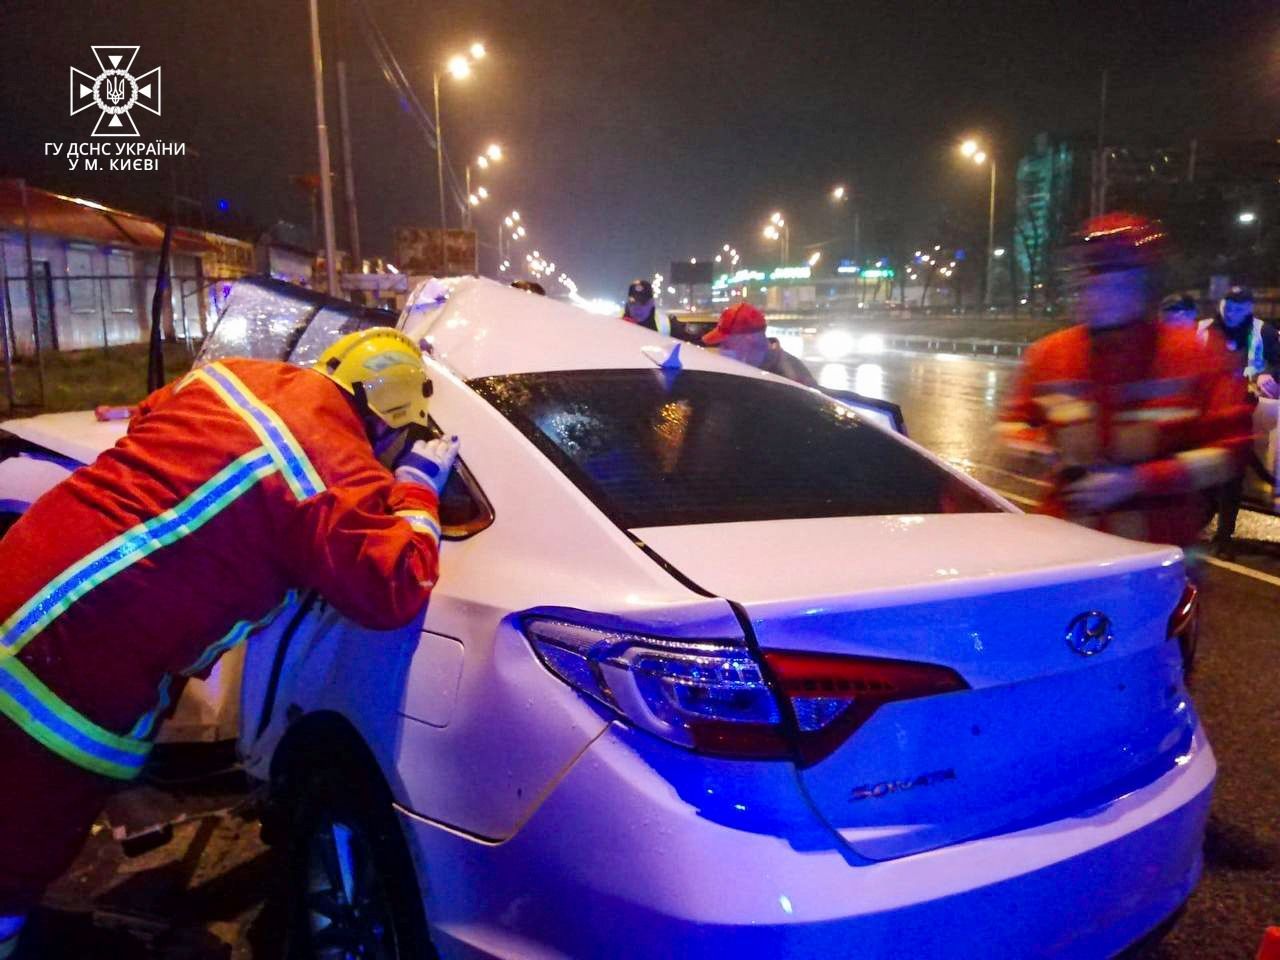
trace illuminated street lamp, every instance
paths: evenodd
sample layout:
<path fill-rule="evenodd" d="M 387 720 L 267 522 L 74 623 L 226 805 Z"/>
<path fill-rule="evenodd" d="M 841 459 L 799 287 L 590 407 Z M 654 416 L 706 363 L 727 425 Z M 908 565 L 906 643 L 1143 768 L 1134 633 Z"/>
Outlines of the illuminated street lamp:
<path fill-rule="evenodd" d="M 780 263 L 786 265 L 789 254 L 790 228 L 780 212 L 775 212 L 770 216 L 769 221 L 763 229 L 762 234 L 766 239 L 780 241 Z"/>
<path fill-rule="evenodd" d="M 1237 221 L 1243 225 L 1250 225 L 1256 222 L 1257 218 L 1257 214 L 1253 211 L 1246 210 L 1241 212 L 1237 216 Z"/>
<path fill-rule="evenodd" d="M 994 222 L 996 198 L 996 161 L 975 139 L 967 139 L 959 145 L 959 152 L 978 166 L 989 165 L 990 179 L 988 214 L 988 234 L 986 267 L 984 281 L 984 304 L 990 307 L 992 290 L 991 277 L 994 242 Z"/>
<path fill-rule="evenodd" d="M 440 212 L 442 228 L 447 228 L 447 210 L 445 203 L 443 145 L 440 105 L 440 73 L 437 69 L 433 74 L 433 85 L 435 124 L 435 131 L 437 143 L 437 165 Z M 460 81 L 470 76 L 473 64 L 486 56 L 486 51 L 482 43 L 476 42 L 469 47 L 469 55 L 457 54 L 447 59 L 445 69 L 454 79 Z"/>
<path fill-rule="evenodd" d="M 853 206 L 853 226 L 854 230 L 853 247 L 853 258 L 855 263 L 860 263 L 860 207 L 856 202 Z M 843 207 L 852 197 L 852 192 L 843 185 L 838 185 L 830 191 L 830 199 L 837 207 Z"/>

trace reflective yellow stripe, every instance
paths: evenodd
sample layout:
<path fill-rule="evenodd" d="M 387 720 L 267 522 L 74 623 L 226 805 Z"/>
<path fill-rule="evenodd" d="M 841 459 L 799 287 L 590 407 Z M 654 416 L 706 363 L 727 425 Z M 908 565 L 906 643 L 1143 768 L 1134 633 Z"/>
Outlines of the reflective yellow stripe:
<path fill-rule="evenodd" d="M 151 748 L 148 742 L 116 734 L 99 726 L 72 708 L 58 697 L 17 658 L 0 659 L 0 712 L 50 750 L 82 768 L 116 779 L 133 779 L 141 769 Z"/>
<path fill-rule="evenodd" d="M 434 514 L 429 511 L 421 510 L 397 510 L 394 515 L 406 520 L 417 532 L 430 534 L 437 543 L 441 538 L 441 531 Z"/>
<path fill-rule="evenodd" d="M 325 484 L 314 468 L 302 447 L 275 411 L 255 396 L 244 383 L 222 364 L 214 363 L 198 370 L 196 376 L 216 392 L 223 401 L 258 437 L 271 453 L 295 497 L 300 501 L 325 490 Z"/>
<path fill-rule="evenodd" d="M 276 469 L 273 459 L 263 448 L 257 448 L 236 459 L 181 502 L 119 535 L 73 564 L 56 577 L 0 625 L 0 660 L 14 655 L 81 597 L 109 579 L 163 547 L 193 533 Z"/>

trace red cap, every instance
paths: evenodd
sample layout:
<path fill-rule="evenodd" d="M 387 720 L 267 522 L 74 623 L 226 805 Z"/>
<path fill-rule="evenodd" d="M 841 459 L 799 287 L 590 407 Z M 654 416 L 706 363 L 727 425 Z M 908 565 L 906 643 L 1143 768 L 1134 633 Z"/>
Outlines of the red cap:
<path fill-rule="evenodd" d="M 1101 271 L 1150 267 L 1158 263 L 1164 253 L 1166 234 L 1160 222 L 1132 213 L 1116 212 L 1101 215 L 1088 220 L 1074 236 L 1074 253 L 1080 266 L 1093 271 Z"/>
<path fill-rule="evenodd" d="M 717 345 L 730 335 L 756 332 L 765 330 L 766 322 L 764 315 L 750 303 L 741 302 L 724 310 L 720 316 L 717 326 L 702 337 L 702 343 L 706 345 Z"/>

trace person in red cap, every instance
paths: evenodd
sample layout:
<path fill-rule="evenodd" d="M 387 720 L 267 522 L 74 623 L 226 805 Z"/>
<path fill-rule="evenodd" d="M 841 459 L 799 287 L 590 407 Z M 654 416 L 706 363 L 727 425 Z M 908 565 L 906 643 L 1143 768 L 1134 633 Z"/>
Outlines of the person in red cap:
<path fill-rule="evenodd" d="M 1079 285 L 1080 324 L 1040 339 L 1027 350 L 1017 382 L 1000 415 L 999 434 L 1009 448 L 1049 464 L 1053 482 L 1041 510 L 1094 528 L 1135 539 L 1189 546 L 1213 513 L 1213 492 L 1240 474 L 1250 443 L 1250 414 L 1243 381 L 1219 340 L 1198 337 L 1195 329 L 1162 324 L 1158 318 L 1159 278 L 1166 238 L 1160 223 L 1132 214 L 1114 213 L 1090 219 L 1073 239 L 1072 254 Z"/>
<path fill-rule="evenodd" d="M 766 320 L 762 312 L 744 300 L 727 308 L 722 313 L 716 327 L 704 335 L 701 341 L 704 346 L 718 347 L 724 355 L 808 386 L 817 386 L 816 381 L 801 360 L 783 350 L 778 340 L 765 336 Z"/>

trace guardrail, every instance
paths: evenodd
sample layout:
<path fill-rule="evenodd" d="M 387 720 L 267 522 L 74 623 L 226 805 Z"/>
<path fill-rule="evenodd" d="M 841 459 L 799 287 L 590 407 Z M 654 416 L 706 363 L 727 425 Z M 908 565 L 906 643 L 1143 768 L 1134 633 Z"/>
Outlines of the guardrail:
<path fill-rule="evenodd" d="M 1030 343 L 1025 342 L 979 338 L 946 338 L 924 335 L 900 335 L 882 334 L 886 347 L 916 352 L 930 352 L 960 354 L 968 354 L 981 357 L 1020 358 Z"/>

